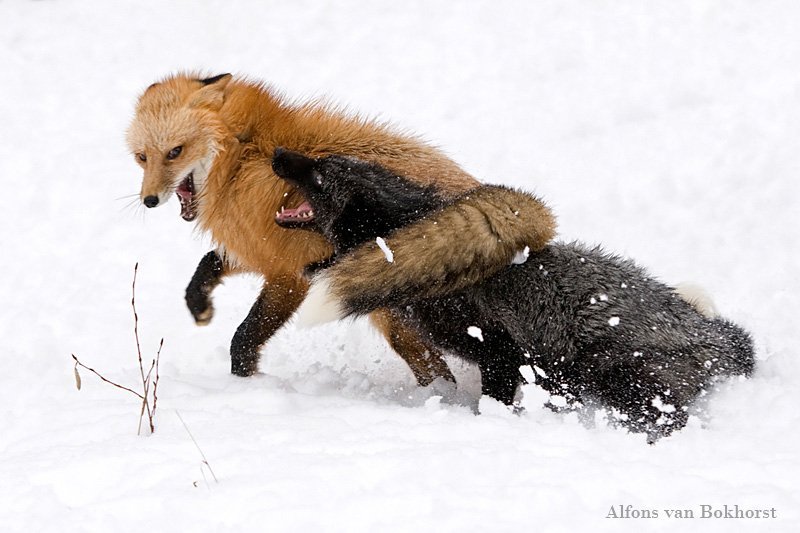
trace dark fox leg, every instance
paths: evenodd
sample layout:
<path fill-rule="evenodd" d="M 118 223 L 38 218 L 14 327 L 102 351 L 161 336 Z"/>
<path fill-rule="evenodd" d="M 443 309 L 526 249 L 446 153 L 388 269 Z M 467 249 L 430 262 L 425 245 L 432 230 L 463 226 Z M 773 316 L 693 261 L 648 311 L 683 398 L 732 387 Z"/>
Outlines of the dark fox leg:
<path fill-rule="evenodd" d="M 479 362 L 479 368 L 481 372 L 482 388 L 482 394 L 487 395 L 507 405 L 513 404 L 517 388 L 521 381 L 521 375 L 519 371 L 521 363 L 512 361 L 513 358 L 508 358 L 498 354 L 497 359 L 490 361 L 484 359 Z"/>
<path fill-rule="evenodd" d="M 237 329 L 231 342 L 231 372 L 236 375 L 245 377 L 254 374 L 257 370 L 261 348 L 271 337 L 292 315 L 307 294 L 308 284 L 300 275 L 284 274 L 265 280 L 262 290 L 247 316 Z"/>
<path fill-rule="evenodd" d="M 241 376 L 250 376 L 257 371 L 260 348 L 291 316 L 305 297 L 309 285 L 301 276 L 283 275 L 265 283 L 259 296 L 245 319 L 236 330 L 231 345 L 231 373 Z M 392 347 L 408 364 L 420 385 L 428 385 L 438 377 L 451 381 L 455 381 L 440 352 L 422 342 L 414 331 L 388 312 L 381 310 L 373 313 L 372 317 L 375 324 L 382 332 Z"/>
<path fill-rule="evenodd" d="M 227 273 L 222 259 L 216 251 L 210 251 L 202 258 L 186 289 L 185 298 L 187 306 L 198 325 L 207 325 L 213 317 L 214 310 L 210 295 L 214 288 L 220 284 L 223 277 Z"/>
<path fill-rule="evenodd" d="M 507 405 L 512 405 L 517 388 L 522 381 L 522 376 L 519 370 L 523 364 L 528 364 L 523 360 L 522 350 L 505 331 L 494 329 L 484 333 L 484 340 L 481 344 L 480 351 L 481 355 L 478 364 L 481 373 L 482 387 L 482 394 L 487 395 Z"/>
<path fill-rule="evenodd" d="M 421 340 L 418 333 L 389 311 L 384 309 L 380 309 L 373 312 L 370 316 L 373 323 L 383 334 L 394 350 L 408 365 L 412 371 L 419 385 L 424 386 L 428 385 L 437 378 L 441 377 L 455 383 L 455 379 L 443 358 L 441 352 Z"/>

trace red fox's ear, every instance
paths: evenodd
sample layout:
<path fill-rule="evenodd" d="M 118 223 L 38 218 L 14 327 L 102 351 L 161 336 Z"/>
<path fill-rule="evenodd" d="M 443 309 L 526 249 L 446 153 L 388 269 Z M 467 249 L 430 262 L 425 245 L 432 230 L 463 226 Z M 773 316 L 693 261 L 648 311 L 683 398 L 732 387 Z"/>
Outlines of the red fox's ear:
<path fill-rule="evenodd" d="M 199 80 L 204 85 L 194 93 L 191 98 L 189 104 L 192 107 L 207 107 L 217 111 L 221 107 L 224 100 L 224 93 L 225 89 L 232 78 L 232 74 L 223 74 L 221 75 Z"/>
<path fill-rule="evenodd" d="M 227 73 L 222 74 L 207 78 L 198 80 L 204 85 L 210 85 L 221 81 L 226 84 L 231 78 L 231 74 Z"/>

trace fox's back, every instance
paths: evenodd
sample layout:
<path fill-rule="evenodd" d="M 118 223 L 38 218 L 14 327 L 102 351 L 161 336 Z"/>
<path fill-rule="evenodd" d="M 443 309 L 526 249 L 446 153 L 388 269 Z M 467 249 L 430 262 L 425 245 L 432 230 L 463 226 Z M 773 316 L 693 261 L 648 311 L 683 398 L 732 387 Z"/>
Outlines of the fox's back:
<path fill-rule="evenodd" d="M 577 243 L 554 243 L 531 255 L 524 264 L 510 266 L 477 287 L 476 298 L 489 315 L 506 316 L 503 325 L 515 329 L 511 335 L 556 356 L 584 350 L 613 353 L 625 353 L 657 347 L 663 352 L 685 353 L 687 357 L 706 357 L 705 348 L 718 351 L 721 358 L 731 357 L 730 366 L 753 367 L 741 353 L 748 353 L 752 362 L 752 347 L 747 334 L 740 328 L 724 320 L 708 318 L 683 299 L 674 289 L 657 280 L 632 261 Z"/>

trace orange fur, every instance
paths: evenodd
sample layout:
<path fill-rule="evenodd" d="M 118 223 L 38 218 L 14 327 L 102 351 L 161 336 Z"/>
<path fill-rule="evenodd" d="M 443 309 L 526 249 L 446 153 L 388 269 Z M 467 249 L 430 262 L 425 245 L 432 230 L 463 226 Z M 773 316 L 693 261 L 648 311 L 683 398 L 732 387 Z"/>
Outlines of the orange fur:
<path fill-rule="evenodd" d="M 290 105 L 262 84 L 229 78 L 207 86 L 198 81 L 200 75 L 179 73 L 151 86 L 139 97 L 134 120 L 128 132 L 128 142 L 133 153 L 147 153 L 141 196 L 155 195 L 165 202 L 187 170 L 199 160 L 214 158 L 205 182 L 198 185 L 198 222 L 224 250 L 228 261 L 268 277 L 276 272 L 299 272 L 306 264 L 326 258 L 330 252 L 328 244 L 315 233 L 281 229 L 274 222 L 274 213 L 282 207 L 297 206 L 303 199 L 273 173 L 269 164 L 274 148 L 281 146 L 315 156 L 337 153 L 374 161 L 414 180 L 427 184 L 434 183 L 445 196 L 475 187 L 477 181 L 436 149 L 415 137 L 396 132 L 387 126 L 316 103 Z M 164 161 L 164 154 L 176 146 L 183 146 L 182 161 Z"/>
<path fill-rule="evenodd" d="M 127 138 L 129 146 L 144 171 L 141 198 L 158 198 L 158 205 L 165 203 L 184 178 L 191 173 L 194 177 L 197 221 L 200 227 L 211 234 L 225 263 L 220 277 L 232 271 L 251 272 L 263 275 L 266 283 L 281 279 L 296 280 L 306 265 L 327 258 L 331 252 L 329 244 L 315 232 L 282 229 L 274 223 L 274 214 L 282 207 L 295 207 L 303 201 L 301 196 L 273 174 L 270 164 L 274 149 L 279 146 L 305 153 L 313 157 L 329 154 L 349 155 L 379 163 L 397 173 L 426 185 L 433 184 L 441 196 L 450 197 L 476 186 L 477 181 L 439 151 L 416 137 L 321 103 L 291 104 L 263 84 L 225 75 L 204 84 L 197 73 L 179 73 L 152 85 L 140 96 Z M 400 324 L 387 325 L 385 317 L 378 320 L 388 340 L 400 350 L 413 344 Z M 422 383 L 441 372 L 443 363 L 425 361 L 426 369 L 416 367 L 419 353 L 402 354 Z M 182 147 L 181 155 L 171 159 L 166 156 L 175 147 Z M 214 309 L 210 306 L 198 320 L 207 321 Z M 433 359 L 441 357 L 431 349 Z M 263 334 L 268 339 L 272 332 Z"/>

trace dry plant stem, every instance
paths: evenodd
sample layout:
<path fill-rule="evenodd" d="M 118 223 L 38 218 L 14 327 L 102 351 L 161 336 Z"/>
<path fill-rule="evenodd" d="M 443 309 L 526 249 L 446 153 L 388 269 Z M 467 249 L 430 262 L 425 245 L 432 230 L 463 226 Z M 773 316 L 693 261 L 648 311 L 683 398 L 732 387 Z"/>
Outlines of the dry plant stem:
<path fill-rule="evenodd" d="M 155 362 L 155 378 L 153 382 L 153 391 L 152 393 L 153 403 L 152 411 L 154 419 L 155 415 L 157 406 L 157 390 L 159 379 L 159 367 L 160 355 L 164 342 L 163 337 L 160 341 L 158 350 L 156 355 Z"/>
<path fill-rule="evenodd" d="M 133 276 L 131 305 L 133 309 L 134 319 L 134 333 L 143 391 L 141 394 L 131 389 L 116 383 L 106 378 L 98 372 L 80 362 L 76 356 L 72 354 L 75 364 L 75 375 L 77 388 L 81 388 L 80 376 L 77 370 L 79 366 L 93 373 L 103 381 L 123 390 L 130 392 L 142 400 L 142 405 L 139 420 L 137 434 L 141 434 L 142 422 L 146 411 L 148 417 L 150 433 L 155 433 L 154 420 L 156 412 L 157 396 L 157 389 L 159 378 L 159 368 L 160 354 L 165 340 L 161 338 L 156 357 L 152 362 L 147 374 L 145 375 L 138 331 L 138 315 L 135 304 L 135 292 L 138 263 L 136 263 Z M 151 383 L 152 385 L 152 410 L 150 402 Z M 152 377 L 155 370 L 155 378 Z"/>
<path fill-rule="evenodd" d="M 175 410 L 176 415 L 177 415 L 200 454 L 202 458 L 202 463 L 206 465 L 213 478 L 216 483 L 218 483 L 218 480 L 213 470 L 207 460 L 202 450 L 183 419 L 179 412 Z M 201 470 L 202 473 L 202 467 Z"/>
<path fill-rule="evenodd" d="M 141 399 L 145 399 L 142 395 L 135 391 L 109 380 L 100 374 L 95 370 L 81 363 L 75 355 L 71 354 L 77 365 L 93 373 L 98 376 L 101 380 L 121 389 L 129 392 L 135 395 Z"/>
<path fill-rule="evenodd" d="M 135 295 L 136 281 L 138 270 L 138 261 L 134 268 L 134 274 L 132 284 L 132 295 L 131 302 L 134 318 L 134 332 L 138 358 L 139 367 L 143 385 L 143 392 L 144 392 L 142 409 L 139 421 L 139 427 L 137 434 L 141 434 L 141 421 L 146 409 L 150 423 L 151 433 L 154 431 L 153 419 L 154 413 L 151 412 L 150 406 L 147 398 L 148 394 L 149 380 L 145 377 L 138 330 L 138 315 L 135 304 Z"/>
<path fill-rule="evenodd" d="M 146 409 L 150 423 L 151 435 L 154 431 L 153 419 L 155 415 L 155 410 L 151 412 L 148 400 L 149 394 L 150 380 L 155 364 L 155 360 L 153 360 L 149 370 L 143 382 L 143 386 L 144 398 L 140 414 L 138 432 L 139 435 L 141 431 L 141 423 Z"/>

